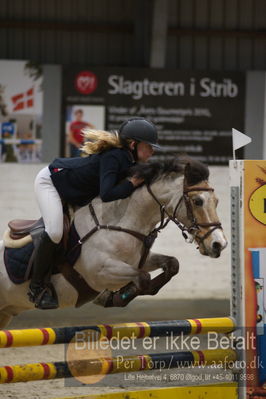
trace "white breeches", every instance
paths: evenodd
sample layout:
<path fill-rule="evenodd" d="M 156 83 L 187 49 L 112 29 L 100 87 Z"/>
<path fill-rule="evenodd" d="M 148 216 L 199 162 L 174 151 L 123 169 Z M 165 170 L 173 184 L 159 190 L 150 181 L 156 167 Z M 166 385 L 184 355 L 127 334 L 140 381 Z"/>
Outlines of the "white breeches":
<path fill-rule="evenodd" d="M 51 240 L 55 243 L 60 243 L 63 233 L 63 209 L 61 200 L 59 194 L 54 186 L 50 176 L 50 171 L 48 167 L 44 167 L 38 174 L 35 180 L 34 186 L 38 204 L 42 216 L 44 221 L 45 229 Z"/>

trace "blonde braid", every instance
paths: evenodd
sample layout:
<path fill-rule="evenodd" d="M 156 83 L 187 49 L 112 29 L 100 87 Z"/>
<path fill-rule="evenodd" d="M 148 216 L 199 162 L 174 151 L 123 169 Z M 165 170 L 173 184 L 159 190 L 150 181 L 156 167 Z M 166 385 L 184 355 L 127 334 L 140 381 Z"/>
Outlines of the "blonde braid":
<path fill-rule="evenodd" d="M 122 144 L 121 144 L 119 136 L 117 132 L 113 133 L 101 130 L 86 129 L 85 127 L 82 131 L 85 143 L 81 148 L 82 151 L 88 155 L 99 153 L 106 150 L 113 148 L 122 148 Z"/>

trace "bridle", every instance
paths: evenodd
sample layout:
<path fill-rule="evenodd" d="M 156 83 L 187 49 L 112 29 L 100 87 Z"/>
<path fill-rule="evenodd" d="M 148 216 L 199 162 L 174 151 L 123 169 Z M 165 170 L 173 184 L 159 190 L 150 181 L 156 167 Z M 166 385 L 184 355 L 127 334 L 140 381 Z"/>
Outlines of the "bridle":
<path fill-rule="evenodd" d="M 221 222 L 201 223 L 198 222 L 194 214 L 193 209 L 188 193 L 194 191 L 214 191 L 214 189 L 210 187 L 192 186 L 194 187 L 184 185 L 183 193 L 176 206 L 172 215 L 168 211 L 165 206 L 158 199 L 151 189 L 150 185 L 146 186 L 149 193 L 159 206 L 161 219 L 158 227 L 156 227 L 146 235 L 136 231 L 118 226 L 106 225 L 100 224 L 94 209 L 92 203 L 88 203 L 89 210 L 95 225 L 91 230 L 78 240 L 78 241 L 70 250 L 70 252 L 74 251 L 77 247 L 82 245 L 86 241 L 95 233 L 100 230 L 107 230 L 123 232 L 135 237 L 143 243 L 143 251 L 138 266 L 139 270 L 143 267 L 145 263 L 151 248 L 159 232 L 167 226 L 169 221 L 173 221 L 181 230 L 183 236 L 187 241 L 189 237 L 187 233 L 191 234 L 195 239 L 196 237 L 198 243 L 202 243 L 204 246 L 204 240 L 216 229 L 222 229 Z M 191 226 L 187 227 L 177 220 L 177 212 L 183 200 L 187 210 L 187 215 L 191 222 Z M 209 227 L 213 227 L 202 236 L 197 233 L 201 231 L 201 228 L 207 228 Z"/>
<path fill-rule="evenodd" d="M 210 187 L 194 187 L 192 188 L 186 187 L 183 192 L 183 196 L 186 206 L 188 219 L 191 220 L 192 223 L 188 230 L 196 230 L 194 237 L 198 239 L 198 243 L 203 243 L 203 242 L 214 230 L 218 229 L 222 229 L 222 226 L 220 222 L 199 223 L 195 217 L 193 211 L 193 209 L 190 198 L 188 194 L 190 192 L 201 191 L 205 191 L 214 192 L 214 189 Z M 206 234 L 200 235 L 197 233 L 201 231 L 201 228 L 210 228 L 208 227 L 213 227 L 205 233 Z"/>
<path fill-rule="evenodd" d="M 212 192 L 215 190 L 211 187 L 193 186 L 186 186 L 184 181 L 183 194 L 178 201 L 176 206 L 172 215 L 170 215 L 165 206 L 166 205 L 162 205 L 151 189 L 151 187 L 147 185 L 147 190 L 160 207 L 161 219 L 161 229 L 165 227 L 169 222 L 171 220 L 181 229 L 183 237 L 188 241 L 188 237 L 186 233 L 188 233 L 193 236 L 193 238 L 197 239 L 198 244 L 204 244 L 204 240 L 216 229 L 222 229 L 221 223 L 219 222 L 199 223 L 196 218 L 194 214 L 193 209 L 190 198 L 188 194 L 189 192 L 206 191 Z M 188 219 L 191 221 L 191 225 L 188 227 L 178 221 L 177 216 L 178 209 L 180 208 L 182 201 L 184 201 L 186 207 Z M 208 228 L 211 227 L 205 234 L 201 235 L 197 234 L 201 231 L 201 228 Z M 165 215 L 167 216 L 165 221 Z M 165 222 L 162 224 L 162 220 Z"/>

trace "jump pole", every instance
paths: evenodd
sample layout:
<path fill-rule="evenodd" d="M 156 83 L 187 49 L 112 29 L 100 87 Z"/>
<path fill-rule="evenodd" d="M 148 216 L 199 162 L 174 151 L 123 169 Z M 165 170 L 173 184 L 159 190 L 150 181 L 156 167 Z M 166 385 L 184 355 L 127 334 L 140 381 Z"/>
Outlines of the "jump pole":
<path fill-rule="evenodd" d="M 9 366 L 0 367 L 0 384 L 9 383 L 67 378 L 84 376 L 101 375 L 140 371 L 169 369 L 183 367 L 212 365 L 218 362 L 220 367 L 232 364 L 237 358 L 236 351 L 231 349 L 218 349 L 214 350 L 193 351 L 160 353 L 130 356 L 118 356 L 110 358 L 107 357 L 98 359 L 74 360 L 70 362 L 61 362 L 39 363 Z"/>
<path fill-rule="evenodd" d="M 139 339 L 147 337 L 155 337 L 186 335 L 205 334 L 209 332 L 225 333 L 229 333 L 235 330 L 236 325 L 234 319 L 230 317 L 222 317 L 218 318 L 209 318 L 165 321 L 137 322 L 114 324 L 101 324 L 93 326 L 68 327 L 58 328 L 42 328 L 28 329 L 6 330 L 0 331 L 0 348 L 30 346 L 47 345 L 68 343 L 86 331 L 95 332 L 94 336 L 90 335 L 90 339 L 99 339 L 105 337 L 109 339 L 115 338 L 120 339 L 126 337 Z"/>

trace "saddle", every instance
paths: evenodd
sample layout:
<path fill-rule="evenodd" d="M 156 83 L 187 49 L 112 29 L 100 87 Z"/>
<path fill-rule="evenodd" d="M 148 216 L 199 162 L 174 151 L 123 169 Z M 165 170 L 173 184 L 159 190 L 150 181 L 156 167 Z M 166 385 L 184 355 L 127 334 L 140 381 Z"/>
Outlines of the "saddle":
<path fill-rule="evenodd" d="M 61 243 L 64 254 L 63 262 L 60 261 L 56 266 L 57 270 L 65 276 L 66 280 L 78 291 L 78 299 L 75 307 L 79 307 L 95 298 L 99 293 L 92 289 L 78 272 L 74 269 L 74 265 L 80 254 L 81 250 L 81 246 L 77 244 L 80 238 L 75 228 L 74 223 L 71 223 L 69 213 L 64 211 L 63 236 Z M 9 237 L 13 240 L 19 240 L 25 237 L 29 236 L 33 242 L 34 246 L 37 246 L 40 235 L 44 229 L 44 223 L 42 218 L 35 220 L 23 220 L 17 219 L 13 220 L 8 223 L 9 231 Z M 25 275 L 29 279 L 30 272 L 34 259 L 34 253 L 29 262 Z M 10 250 L 6 247 L 6 251 Z"/>
<path fill-rule="evenodd" d="M 30 235 L 34 242 L 34 238 L 40 234 L 44 229 L 44 223 L 42 218 L 36 220 L 30 220 L 16 219 L 9 222 L 8 226 L 10 230 L 9 233 L 10 238 L 14 240 L 18 240 L 27 236 Z M 67 248 L 67 244 L 70 227 L 70 219 L 68 214 L 64 213 L 63 228 L 63 237 L 62 241 L 65 249 Z"/>
<path fill-rule="evenodd" d="M 13 220 L 8 223 L 8 226 L 10 230 L 10 237 L 15 240 L 22 238 L 31 233 L 31 231 L 44 227 L 43 219 L 41 218 L 37 220 L 25 220 L 17 219 Z"/>

